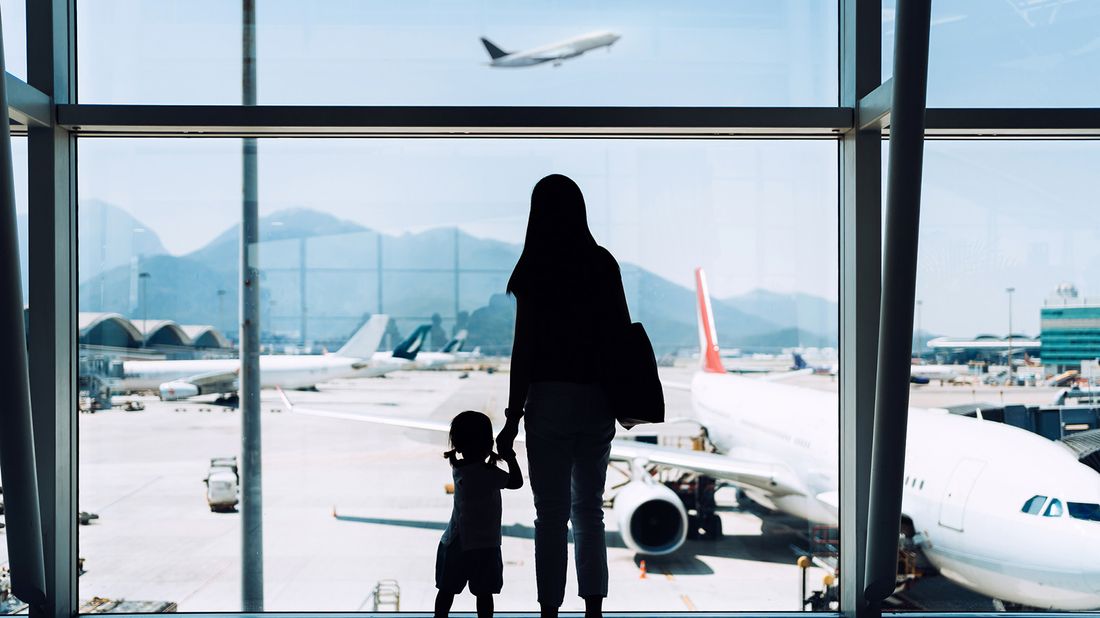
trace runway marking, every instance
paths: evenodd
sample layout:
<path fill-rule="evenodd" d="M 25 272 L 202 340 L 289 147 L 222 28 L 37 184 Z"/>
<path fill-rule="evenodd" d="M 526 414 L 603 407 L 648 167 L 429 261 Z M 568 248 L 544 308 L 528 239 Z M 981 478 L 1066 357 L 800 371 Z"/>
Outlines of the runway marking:
<path fill-rule="evenodd" d="M 682 594 L 681 599 L 688 611 L 697 611 L 696 607 L 690 598 L 687 594 Z"/>

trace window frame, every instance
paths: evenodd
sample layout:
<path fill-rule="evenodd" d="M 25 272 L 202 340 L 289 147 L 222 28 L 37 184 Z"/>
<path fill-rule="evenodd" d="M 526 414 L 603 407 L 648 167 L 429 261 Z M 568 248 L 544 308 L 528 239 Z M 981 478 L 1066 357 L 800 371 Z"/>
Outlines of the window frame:
<path fill-rule="evenodd" d="M 28 135 L 30 223 L 29 272 L 30 340 L 29 362 L 38 478 L 45 542 L 46 581 L 50 602 L 32 613 L 65 618 L 77 614 L 76 553 L 76 330 L 76 137 L 83 136 L 292 137 L 296 136 L 523 137 L 663 138 L 676 139 L 814 138 L 835 140 L 838 145 L 840 258 L 840 493 L 841 537 L 841 615 L 859 617 L 872 614 L 862 601 L 875 396 L 882 246 L 882 139 L 890 133 L 892 78 L 881 84 L 881 6 L 878 0 L 839 0 L 839 101 L 834 107 L 721 107 L 643 108 L 615 107 L 423 107 L 128 105 L 75 104 L 75 0 L 27 0 L 28 80 L 5 74 L 13 133 Z M 1075 139 L 1100 137 L 1100 108 L 930 108 L 925 114 L 925 139 Z M 761 615 L 794 616 L 794 612 Z"/>

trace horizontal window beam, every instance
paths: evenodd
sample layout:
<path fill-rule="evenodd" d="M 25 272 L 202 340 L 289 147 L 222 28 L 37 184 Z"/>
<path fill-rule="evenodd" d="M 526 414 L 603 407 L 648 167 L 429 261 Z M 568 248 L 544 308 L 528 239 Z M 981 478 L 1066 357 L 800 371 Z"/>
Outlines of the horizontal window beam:
<path fill-rule="evenodd" d="M 169 134 L 191 136 L 320 136 L 331 135 L 376 136 L 602 137 L 716 137 L 766 135 L 785 137 L 835 137 L 851 128 L 853 111 L 849 108 L 754 108 L 550 107 L 358 107 L 334 106 L 181 106 L 137 105 L 75 105 L 58 105 L 58 123 L 79 134 L 122 135 Z"/>
<path fill-rule="evenodd" d="M 1077 138 L 1100 137 L 1100 108 L 928 108 L 926 114 L 926 136 L 945 137 L 1057 138 Z"/>
<path fill-rule="evenodd" d="M 864 128 L 881 128 L 888 135 L 890 104 L 886 84 L 860 100 L 858 115 L 850 108 L 673 107 L 400 107 L 318 106 L 93 105 L 73 104 L 57 106 L 58 124 L 79 134 L 113 136 L 152 135 L 230 137 L 255 136 L 286 137 L 336 136 L 409 137 L 671 137 L 695 138 L 754 137 L 836 137 L 850 130 L 855 123 Z M 936 138 L 1002 138 L 1019 139 L 1100 137 L 1100 108 L 928 108 L 926 119 L 926 136 Z M 9 91 L 32 103 L 21 108 L 27 116 L 12 115 L 13 120 L 35 122 L 48 112 L 48 102 L 35 97 L 38 91 L 9 76 Z"/>
<path fill-rule="evenodd" d="M 51 114 L 51 102 L 49 96 L 9 73 L 5 72 L 4 77 L 8 101 L 9 119 L 23 126 L 18 128 L 25 132 L 26 126 L 49 126 Z"/>
<path fill-rule="evenodd" d="M 891 78 L 864 97 L 859 101 L 857 115 L 857 124 L 861 130 L 881 129 L 889 125 L 892 102 L 893 82 Z"/>

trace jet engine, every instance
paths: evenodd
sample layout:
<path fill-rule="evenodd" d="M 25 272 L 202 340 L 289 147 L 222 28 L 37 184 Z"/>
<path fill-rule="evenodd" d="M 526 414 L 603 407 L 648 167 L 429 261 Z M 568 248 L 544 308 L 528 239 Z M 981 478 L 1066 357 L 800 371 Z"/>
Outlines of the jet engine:
<path fill-rule="evenodd" d="M 199 387 L 191 383 L 179 380 L 162 383 L 159 388 L 159 393 L 161 401 L 175 401 L 189 398 L 200 394 Z"/>
<path fill-rule="evenodd" d="M 647 476 L 643 479 L 631 481 L 615 495 L 613 510 L 617 520 L 621 537 L 627 546 L 638 553 L 653 555 L 664 555 L 675 551 L 684 543 L 687 534 L 688 518 L 682 502 L 674 491 Z"/>

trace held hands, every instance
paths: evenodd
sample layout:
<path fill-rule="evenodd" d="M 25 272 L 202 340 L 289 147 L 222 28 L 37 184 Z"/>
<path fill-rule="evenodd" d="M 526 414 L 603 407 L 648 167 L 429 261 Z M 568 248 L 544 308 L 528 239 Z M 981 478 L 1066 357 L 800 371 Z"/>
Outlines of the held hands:
<path fill-rule="evenodd" d="M 497 453 L 504 459 L 514 459 L 516 455 L 514 449 L 514 441 L 518 434 L 518 429 L 519 419 L 513 416 L 508 418 L 504 426 L 496 438 Z"/>

